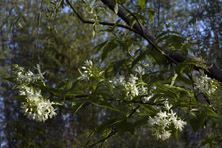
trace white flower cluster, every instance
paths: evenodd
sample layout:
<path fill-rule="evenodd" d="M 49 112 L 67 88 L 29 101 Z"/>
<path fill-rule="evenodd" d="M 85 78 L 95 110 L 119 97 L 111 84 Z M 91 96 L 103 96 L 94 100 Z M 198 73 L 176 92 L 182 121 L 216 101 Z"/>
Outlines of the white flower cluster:
<path fill-rule="evenodd" d="M 165 109 L 168 111 L 161 111 L 158 113 L 153 117 L 149 117 L 149 118 L 148 122 L 151 127 L 151 131 L 152 131 L 154 136 L 158 139 L 164 140 L 168 139 L 171 135 L 171 130 L 169 130 L 170 126 L 173 125 L 174 125 L 175 129 L 179 129 L 177 130 L 182 131 L 184 127 L 187 123 L 185 121 L 178 119 L 177 114 L 173 112 L 172 108 L 171 110 L 172 105 L 169 105 L 168 102 L 165 102 Z"/>
<path fill-rule="evenodd" d="M 114 78 L 114 80 L 113 81 L 109 81 L 111 82 L 113 87 L 120 86 L 124 86 L 126 84 L 125 77 L 123 76 L 119 76 L 118 78 Z"/>
<path fill-rule="evenodd" d="M 135 71 L 138 73 L 135 75 L 131 74 L 127 82 L 124 76 L 119 76 L 118 78 L 114 78 L 114 80 L 110 81 L 112 84 L 113 88 L 118 88 L 119 86 L 123 86 L 125 88 L 126 96 L 130 98 L 131 100 L 134 97 L 141 95 L 146 95 L 148 89 L 147 88 L 139 77 L 137 77 L 137 75 L 141 76 L 145 74 L 145 73 L 144 69 L 140 66 L 138 66 Z"/>
<path fill-rule="evenodd" d="M 93 64 L 91 60 L 86 60 L 83 65 L 82 67 L 83 71 L 83 73 L 81 73 L 80 79 L 83 80 L 89 80 L 89 78 L 93 76 L 93 72 L 92 74 L 93 68 Z"/>
<path fill-rule="evenodd" d="M 214 80 L 210 78 L 206 75 L 204 76 L 199 77 L 197 82 L 193 84 L 195 84 L 195 87 L 194 88 L 198 90 L 200 91 L 198 92 L 204 93 L 208 93 L 209 95 L 213 94 L 216 90 L 217 89 L 217 85 L 215 81 L 216 80 Z"/>
<path fill-rule="evenodd" d="M 135 70 L 138 74 L 143 75 L 145 74 L 145 69 L 143 68 L 139 65 L 140 66 L 137 66 Z"/>
<path fill-rule="evenodd" d="M 37 121 L 44 122 L 49 118 L 51 118 L 56 115 L 55 109 L 54 109 L 52 105 L 54 104 L 54 103 L 47 100 L 42 97 L 40 89 L 39 91 L 34 90 L 34 88 L 25 86 L 23 86 L 20 90 L 20 95 L 26 95 L 26 102 L 23 102 L 21 106 L 21 109 L 24 114 L 25 115 L 30 119 L 36 120 Z"/>
<path fill-rule="evenodd" d="M 38 70 L 39 74 L 32 74 L 34 73 L 30 71 L 30 70 L 26 72 L 23 67 L 19 67 L 18 65 L 14 65 L 13 69 L 13 73 L 15 74 L 16 79 L 15 79 L 18 84 L 29 83 L 31 83 L 41 79 L 44 79 L 43 74 L 44 73 L 41 73 L 40 67 L 38 64 L 36 68 Z"/>
<path fill-rule="evenodd" d="M 26 72 L 23 67 L 19 67 L 18 65 L 14 65 L 13 70 L 13 74 L 15 75 L 15 79 L 16 81 L 19 85 L 19 95 L 27 96 L 26 97 L 26 102 L 23 102 L 21 105 L 21 111 L 30 119 L 31 119 L 42 122 L 46 121 L 49 118 L 51 118 L 56 115 L 55 109 L 54 109 L 52 105 L 55 103 L 49 101 L 49 100 L 43 98 L 41 94 L 41 91 L 29 86 L 29 84 L 30 84 L 38 80 L 44 79 L 43 75 L 41 72 L 40 67 L 38 64 L 36 68 L 38 70 L 38 74 L 34 74 L 30 71 Z"/>

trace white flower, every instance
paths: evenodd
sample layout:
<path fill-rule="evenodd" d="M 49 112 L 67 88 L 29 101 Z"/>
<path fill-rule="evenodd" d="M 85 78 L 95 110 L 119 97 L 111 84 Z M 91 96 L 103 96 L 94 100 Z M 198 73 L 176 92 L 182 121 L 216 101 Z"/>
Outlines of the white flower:
<path fill-rule="evenodd" d="M 206 75 L 204 76 L 202 76 L 202 81 L 206 81 L 206 82 L 211 79 L 212 78 L 210 78 Z"/>
<path fill-rule="evenodd" d="M 137 83 L 135 82 L 139 79 L 137 77 L 131 74 L 129 80 L 130 83 L 135 84 Z"/>
<path fill-rule="evenodd" d="M 145 73 L 145 69 L 143 68 L 139 65 L 140 66 L 136 66 L 138 67 L 134 70 L 141 75 L 144 75 Z"/>
<path fill-rule="evenodd" d="M 160 137 L 158 138 L 164 141 L 170 137 L 171 135 L 170 131 L 164 130 L 166 131 L 163 131 L 161 135 L 159 135 Z"/>
<path fill-rule="evenodd" d="M 139 94 L 138 88 L 134 85 L 131 85 L 131 92 L 132 96 L 138 96 Z"/>
<path fill-rule="evenodd" d="M 83 73 L 84 74 L 80 74 L 82 75 L 78 78 L 81 80 L 85 80 L 89 79 L 89 76 L 87 74 Z"/>
<path fill-rule="evenodd" d="M 142 101 L 145 103 L 149 102 L 149 101 L 152 96 L 144 96 L 146 97 L 142 97 Z"/>
<path fill-rule="evenodd" d="M 155 138 L 156 136 L 157 141 L 159 139 L 164 141 L 164 140 L 168 139 L 171 135 L 170 131 L 171 132 L 172 131 L 166 130 L 167 129 L 160 127 L 162 126 L 154 126 L 151 128 L 152 134 Z"/>
<path fill-rule="evenodd" d="M 37 69 L 39 74 L 37 75 L 39 76 L 35 76 L 36 78 L 37 80 L 37 78 L 39 79 L 41 79 L 39 78 L 44 79 L 44 76 L 42 76 L 46 73 L 42 73 L 40 67 L 39 63 L 38 65 L 37 63 L 36 69 Z"/>
<path fill-rule="evenodd" d="M 146 94 L 147 90 L 147 87 L 144 87 L 143 84 L 140 88 L 140 94 Z"/>
<path fill-rule="evenodd" d="M 119 76 L 119 80 L 118 78 L 119 82 L 117 82 L 121 85 L 125 85 L 126 81 L 125 83 L 125 77 L 123 76 Z"/>
<path fill-rule="evenodd" d="M 153 125 L 157 124 L 157 120 L 154 119 L 156 118 L 149 117 L 149 125 L 153 126 Z"/>
<path fill-rule="evenodd" d="M 167 115 L 166 111 L 162 112 L 161 110 L 158 114 L 157 112 L 157 116 L 159 116 L 161 118 L 166 118 L 167 116 Z"/>
<path fill-rule="evenodd" d="M 91 60 L 86 60 L 85 62 L 84 60 L 84 65 L 87 67 L 93 66 L 93 64 Z"/>
<path fill-rule="evenodd" d="M 129 95 L 131 99 L 133 99 L 131 98 L 139 95 L 139 91 L 135 84 L 128 82 L 125 86 L 126 92 L 126 94 L 128 97 Z"/>
<path fill-rule="evenodd" d="M 171 109 L 172 105 L 167 102 L 169 101 L 165 101 L 164 105 L 167 111 L 168 110 L 169 111 Z"/>
<path fill-rule="evenodd" d="M 117 77 L 119 78 L 114 78 L 111 82 L 113 87 L 122 86 L 124 86 L 126 82 L 125 79 L 125 77 L 121 75 L 122 76 Z"/>
<path fill-rule="evenodd" d="M 168 112 L 168 115 L 171 121 L 172 120 L 177 119 L 177 117 L 176 112 L 175 114 L 171 108 L 170 112 Z"/>
<path fill-rule="evenodd" d="M 182 120 L 178 120 L 174 119 L 172 120 L 174 125 L 176 129 L 179 129 L 179 131 L 182 131 L 184 126 L 187 124 L 185 121 Z"/>

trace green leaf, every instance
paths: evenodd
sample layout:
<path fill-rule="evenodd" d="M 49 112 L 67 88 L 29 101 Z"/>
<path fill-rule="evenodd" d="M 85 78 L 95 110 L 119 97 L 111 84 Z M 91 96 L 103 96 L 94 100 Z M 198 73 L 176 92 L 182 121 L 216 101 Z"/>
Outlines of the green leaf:
<path fill-rule="evenodd" d="M 145 8 L 145 4 L 146 0 L 138 0 L 139 4 L 139 5 L 141 8 L 142 9 L 143 9 Z"/>
<path fill-rule="evenodd" d="M 133 134 L 135 130 L 135 127 L 133 123 L 129 122 L 124 120 L 125 121 L 120 122 L 116 124 L 116 129 L 117 127 L 118 132 L 131 132 L 129 133 Z"/>
<path fill-rule="evenodd" d="M 92 32 L 92 35 L 94 38 L 96 33 L 94 29 Z"/>
<path fill-rule="evenodd" d="M 113 67 L 115 72 L 115 73 L 119 72 L 120 69 L 123 65 L 126 60 L 127 59 L 121 59 L 117 61 L 116 61 Z"/>
<path fill-rule="evenodd" d="M 172 90 L 172 92 L 177 92 L 175 93 L 180 92 L 185 92 L 190 95 L 188 96 L 191 96 L 191 94 L 189 90 L 185 88 L 181 87 L 172 86 L 168 84 L 164 84 L 163 86 L 167 87 L 167 88 Z"/>
<path fill-rule="evenodd" d="M 23 28 L 22 24 L 19 22 L 18 21 L 18 26 L 21 28 Z"/>
<path fill-rule="evenodd" d="M 80 103 L 76 103 L 75 106 L 73 102 L 72 105 L 73 107 L 74 105 L 73 112 L 75 115 L 79 110 L 80 109 L 81 109 L 86 102 L 78 102 Z"/>
<path fill-rule="evenodd" d="M 97 100 L 96 102 L 90 102 L 91 104 L 105 108 L 116 111 L 120 111 L 119 110 L 115 108 L 112 104 L 108 103 L 109 102 L 101 101 Z"/>
<path fill-rule="evenodd" d="M 59 82 L 56 84 L 56 88 L 58 88 L 56 89 L 64 87 L 67 83 L 67 80 Z"/>
<path fill-rule="evenodd" d="M 175 129 L 172 130 L 172 134 L 175 139 L 178 140 L 178 129 L 173 128 Z"/>
<path fill-rule="evenodd" d="M 98 45 L 94 48 L 93 49 L 93 50 L 97 50 L 97 52 L 101 50 L 102 48 L 103 50 L 103 48 L 108 42 L 109 41 L 104 41 L 106 42 L 103 42 Z"/>
<path fill-rule="evenodd" d="M 63 104 L 56 102 L 57 103 L 53 103 L 53 105 L 62 106 L 63 106 Z"/>
<path fill-rule="evenodd" d="M 61 90 L 51 87 L 46 86 L 39 84 L 35 83 L 37 87 L 38 86 L 42 91 L 49 93 L 51 93 L 56 96 L 61 96 L 62 92 Z"/>
<path fill-rule="evenodd" d="M 185 76 L 181 74 L 179 76 L 178 74 L 177 81 L 190 85 L 192 85 L 193 82 L 188 78 Z"/>
<path fill-rule="evenodd" d="M 118 3 L 116 1 L 114 8 L 115 15 L 116 14 L 118 14 Z"/>
<path fill-rule="evenodd" d="M 145 116 L 156 115 L 158 111 L 154 106 L 150 105 L 140 105 L 142 109 L 146 111 L 147 112 L 143 114 L 143 113 L 138 114 L 141 116 L 147 115 Z"/>
<path fill-rule="evenodd" d="M 116 44 L 115 40 L 113 40 L 109 41 L 103 48 L 103 51 L 101 57 L 102 60 L 104 60 L 107 56 L 109 52 L 110 52 L 117 47 L 117 42 Z"/>
<path fill-rule="evenodd" d="M 116 42 L 117 42 L 119 46 L 121 46 L 122 49 L 126 51 L 128 51 L 128 43 L 126 41 L 118 40 L 120 39 L 116 40 Z"/>
<path fill-rule="evenodd" d="M 76 105 L 76 102 L 72 102 L 72 106 L 71 104 L 72 107 Z"/>
<path fill-rule="evenodd" d="M 177 35 L 168 35 L 166 39 L 165 47 L 166 46 L 175 46 L 176 49 L 180 49 L 181 45 L 182 47 L 182 42 L 185 41 L 185 38 L 182 37 Z"/>
<path fill-rule="evenodd" d="M 190 124 L 194 132 L 196 132 L 203 126 L 206 119 L 206 112 L 203 112 L 196 114 L 196 118 L 195 116 L 191 117 L 190 122 Z"/>
<path fill-rule="evenodd" d="M 142 51 L 141 55 L 140 53 L 139 56 L 136 57 L 136 58 L 132 63 L 131 69 L 132 68 L 141 60 L 144 59 L 149 52 L 149 50 L 144 50 L 146 51 Z"/>
<path fill-rule="evenodd" d="M 204 106 L 204 109 L 205 107 L 207 114 L 206 112 L 207 116 L 215 117 L 219 117 L 219 116 L 212 108 Z"/>
<path fill-rule="evenodd" d="M 181 63 L 177 65 L 175 69 L 176 73 L 180 75 L 181 74 L 186 70 L 190 69 L 189 68 L 189 65 L 183 64 L 185 63 Z"/>
<path fill-rule="evenodd" d="M 136 24 L 137 20 L 133 18 L 133 19 L 130 20 L 130 27 L 132 27 L 132 29 L 135 24 Z"/>
<path fill-rule="evenodd" d="M 143 119 L 137 120 L 138 121 L 134 122 L 134 126 L 137 127 L 142 125 L 147 124 L 147 119 L 149 118 L 145 117 L 141 118 Z"/>
<path fill-rule="evenodd" d="M 221 142 L 221 137 L 219 136 L 212 135 L 212 137 L 211 137 L 207 135 L 205 139 L 205 140 L 200 143 L 200 146 L 203 146 L 209 144 L 209 146 L 210 148 L 214 148 L 217 146 L 215 145 L 219 145 L 217 144 Z"/>
<path fill-rule="evenodd" d="M 174 31 L 166 30 L 168 31 L 165 31 L 161 33 L 157 36 L 157 43 L 162 42 L 160 41 L 166 40 L 167 41 L 167 45 L 172 42 L 177 42 L 182 43 L 179 41 L 184 41 L 185 40 L 182 36 L 181 38 L 181 33 Z"/>
<path fill-rule="evenodd" d="M 97 24 L 100 28 L 102 31 L 106 31 L 104 29 L 98 21 Z"/>
<path fill-rule="evenodd" d="M 154 103 L 155 103 L 161 98 L 165 95 L 162 94 L 156 94 L 150 98 L 149 102 Z"/>
<path fill-rule="evenodd" d="M 77 86 L 77 85 L 79 81 L 80 80 L 72 79 L 74 80 L 69 80 L 67 84 L 65 86 L 64 93 L 66 93 L 70 91 Z"/>
<path fill-rule="evenodd" d="M 20 100 L 24 101 L 25 100 L 27 96 L 25 95 L 21 95 L 14 97 L 13 100 L 17 100 L 22 101 Z"/>
<path fill-rule="evenodd" d="M 155 21 L 154 16 L 155 10 L 150 8 L 149 7 L 147 13 L 149 16 L 153 21 L 154 22 Z"/>
<path fill-rule="evenodd" d="M 170 86 L 173 86 L 178 75 L 176 74 L 175 74 L 172 79 Z"/>
<path fill-rule="evenodd" d="M 16 81 L 15 82 L 14 77 L 8 77 L 6 78 L 2 78 L 5 80 L 15 83 Z"/>
<path fill-rule="evenodd" d="M 120 122 L 124 121 L 123 120 L 115 119 L 111 119 L 106 121 L 100 125 L 90 134 L 88 138 L 89 139 L 96 134 L 104 131 L 104 130 L 112 127 Z M 86 144 L 90 141 L 88 140 L 88 142 Z"/>

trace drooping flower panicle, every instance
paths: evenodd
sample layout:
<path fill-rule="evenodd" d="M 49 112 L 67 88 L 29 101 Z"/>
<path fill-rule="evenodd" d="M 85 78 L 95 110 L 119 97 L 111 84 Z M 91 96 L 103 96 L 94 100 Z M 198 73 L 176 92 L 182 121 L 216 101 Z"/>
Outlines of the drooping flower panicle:
<path fill-rule="evenodd" d="M 37 91 L 33 88 L 31 87 L 23 86 L 20 90 L 20 95 L 26 95 L 26 102 L 23 102 L 21 106 L 21 110 L 24 114 L 25 115 L 30 119 L 42 122 L 44 122 L 49 118 L 51 118 L 56 115 L 56 109 L 53 108 L 53 102 L 51 102 L 48 100 L 43 98 L 41 94 L 41 90 Z"/>
<path fill-rule="evenodd" d="M 26 116 L 30 119 L 42 122 L 44 122 L 49 118 L 51 118 L 56 115 L 56 109 L 52 106 L 54 103 L 47 99 L 43 98 L 43 97 L 41 94 L 41 90 L 38 89 L 32 86 L 29 86 L 33 83 L 39 80 L 42 80 L 43 82 L 44 76 L 43 78 L 44 73 L 41 73 L 40 67 L 38 64 L 36 68 L 38 72 L 38 74 L 35 74 L 29 70 L 30 71 L 25 71 L 23 67 L 19 67 L 18 65 L 14 65 L 12 70 L 15 78 L 16 83 L 19 84 L 19 95 L 21 95 L 25 96 L 25 102 L 22 102 L 21 105 L 21 110 L 24 114 Z"/>
<path fill-rule="evenodd" d="M 29 70 L 30 71 L 25 71 L 23 67 L 19 67 L 18 65 L 14 65 L 13 68 L 13 73 L 15 76 L 15 80 L 18 84 L 31 83 L 35 82 L 39 80 L 44 79 L 43 75 L 45 74 L 43 73 L 41 73 L 40 67 L 41 66 L 37 65 L 37 69 L 39 73 L 38 74 L 34 74 L 33 72 Z"/>
<path fill-rule="evenodd" d="M 198 82 L 193 83 L 195 84 L 195 87 L 194 88 L 200 92 L 202 93 L 206 93 L 210 95 L 214 93 L 216 90 L 218 86 L 216 81 L 212 79 L 206 75 L 204 76 L 200 76 L 197 81 Z"/>

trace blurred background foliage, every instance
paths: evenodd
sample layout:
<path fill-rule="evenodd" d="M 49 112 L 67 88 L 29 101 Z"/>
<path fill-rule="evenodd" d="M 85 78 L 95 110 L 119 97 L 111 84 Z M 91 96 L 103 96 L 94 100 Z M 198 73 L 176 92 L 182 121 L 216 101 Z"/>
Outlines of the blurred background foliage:
<path fill-rule="evenodd" d="M 103 117 L 109 118 L 118 116 L 109 110 L 100 108 L 92 105 L 88 105 L 75 114 L 71 111 L 66 110 L 62 108 L 58 108 L 58 115 L 54 118 L 49 120 L 45 123 L 40 123 L 26 119 L 20 112 L 19 102 L 12 99 L 17 93 L 10 90 L 11 85 L 3 79 L 9 75 L 11 65 L 18 64 L 30 70 L 37 64 L 41 65 L 42 71 L 46 72 L 45 76 L 47 85 L 52 86 L 61 81 L 75 78 L 79 76 L 78 69 L 86 59 L 91 59 L 98 65 L 102 67 L 110 67 L 106 72 L 107 76 L 113 75 L 113 71 L 116 73 L 130 73 L 130 68 L 127 66 L 129 62 L 140 60 L 146 64 L 150 64 L 153 69 L 160 69 L 163 76 L 155 79 L 163 79 L 168 74 L 163 71 L 170 68 L 164 57 L 159 57 L 148 43 L 130 31 L 120 28 L 104 27 L 102 28 L 96 25 L 83 24 L 75 15 L 68 5 L 54 1 L 34 0 L 0 0 L 0 71 L 1 75 L 0 82 L 0 99 L 1 103 L 0 112 L 0 139 L 1 147 L 71 147 L 75 148 L 83 146 L 92 130 L 105 120 Z M 182 52 L 192 54 L 207 61 L 215 64 L 222 70 L 222 0 L 155 0 L 145 1 L 145 5 L 133 0 L 127 0 L 123 5 L 127 8 L 155 35 L 167 46 L 174 50 L 181 50 Z M 202 141 L 206 140 L 216 144 L 222 142 L 217 140 L 221 135 L 222 128 L 219 122 L 218 124 L 208 126 L 205 130 L 201 129 L 197 133 L 193 133 L 190 126 L 185 130 L 178 141 L 172 138 L 165 142 L 155 141 L 151 134 L 147 129 L 145 124 L 135 130 L 134 135 L 123 133 L 114 137 L 103 145 L 104 148 L 112 148 L 116 147 L 123 148 L 166 147 L 198 147 Z M 96 2 L 94 7 L 97 14 L 97 19 L 103 21 L 114 22 L 120 19 L 114 15 L 100 2 Z M 90 11 L 90 1 L 72 1 L 73 4 L 84 18 L 88 20 L 95 17 Z M 215 106 L 220 114 L 222 110 L 221 97 L 221 91 L 218 91 L 214 101 Z M 189 42 L 186 47 L 179 49 L 186 41 Z M 99 136 L 95 136 L 93 140 L 98 140 Z M 149 59 L 150 63 L 146 63 L 146 58 Z"/>

